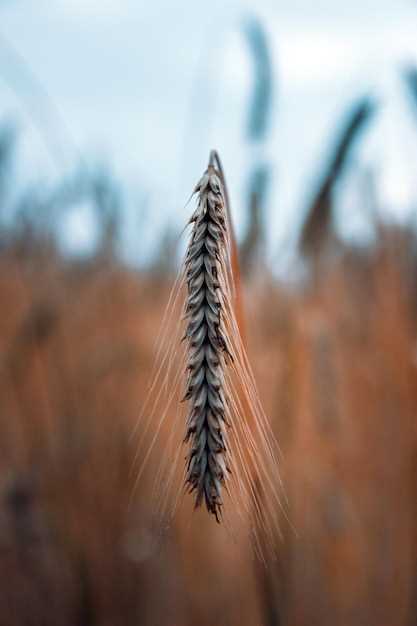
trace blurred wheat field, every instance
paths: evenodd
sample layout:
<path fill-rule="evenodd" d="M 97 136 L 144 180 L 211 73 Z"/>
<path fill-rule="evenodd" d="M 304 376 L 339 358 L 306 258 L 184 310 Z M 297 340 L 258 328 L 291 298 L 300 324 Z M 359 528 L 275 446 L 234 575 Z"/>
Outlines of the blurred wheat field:
<path fill-rule="evenodd" d="M 1 322 L 1 507 L 0 528 L 2 580 L 0 622 L 7 624 L 341 624 L 414 624 L 416 612 L 416 430 L 414 413 L 417 407 L 416 349 L 415 241 L 410 232 L 381 226 L 377 246 L 361 253 L 344 247 L 338 259 L 301 287 L 289 289 L 272 279 L 252 280 L 246 287 L 248 349 L 263 400 L 282 451 L 281 471 L 288 501 L 288 521 L 282 519 L 283 538 L 276 536 L 276 555 L 266 565 L 258 563 L 246 534 L 233 539 L 200 511 L 190 524 L 187 503 L 162 544 L 150 524 L 146 486 L 142 483 L 132 499 L 134 444 L 132 433 L 145 393 L 153 358 L 154 341 L 171 288 L 171 279 L 128 269 L 115 260 L 68 263 L 53 249 L 46 256 L 35 246 L 23 251 L 16 242 L 3 249 L 0 266 Z M 157 469 L 159 450 L 154 450 L 150 475 Z"/>

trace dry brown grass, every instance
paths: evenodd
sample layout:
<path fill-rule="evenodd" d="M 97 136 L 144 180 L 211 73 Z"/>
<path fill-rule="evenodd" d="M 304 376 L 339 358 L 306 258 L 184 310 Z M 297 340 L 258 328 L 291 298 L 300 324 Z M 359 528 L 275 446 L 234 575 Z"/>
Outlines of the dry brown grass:
<path fill-rule="evenodd" d="M 357 624 L 412 626 L 416 611 L 417 544 L 416 507 L 416 319 L 413 239 L 408 232 L 380 231 L 378 249 L 361 255 L 348 252 L 316 280 L 314 289 L 291 292 L 271 281 L 265 286 L 252 283 L 246 292 L 248 348 L 264 404 L 282 449 L 281 470 L 289 502 L 291 529 L 277 508 L 285 540 L 276 539 L 277 558 L 261 569 L 253 558 L 246 516 L 232 515 L 231 526 L 214 524 L 205 511 L 191 512 L 192 503 L 184 500 L 163 543 L 159 541 L 149 505 L 154 480 L 171 433 L 169 421 L 161 433 L 133 501 L 131 497 L 134 480 L 131 469 L 137 445 L 130 437 L 146 395 L 154 355 L 154 341 L 171 286 L 113 264 L 105 269 L 98 265 L 69 267 L 56 256 L 43 261 L 2 254 L 0 269 L 0 349 L 1 355 L 0 404 L 1 487 L 0 530 L 1 566 L 0 623 L 8 624 L 180 624 L 275 624 Z M 263 546 L 265 529 L 251 517 Z M 183 437 L 184 421 L 178 431 Z"/>

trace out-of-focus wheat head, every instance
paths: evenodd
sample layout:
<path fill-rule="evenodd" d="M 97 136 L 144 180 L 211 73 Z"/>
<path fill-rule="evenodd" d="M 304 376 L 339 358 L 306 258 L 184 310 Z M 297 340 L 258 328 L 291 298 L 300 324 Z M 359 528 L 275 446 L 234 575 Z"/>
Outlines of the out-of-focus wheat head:
<path fill-rule="evenodd" d="M 225 181 L 218 154 L 212 150 L 207 170 L 194 189 L 193 195 L 197 197 L 197 206 L 189 222 L 192 230 L 185 257 L 168 303 L 157 345 L 157 361 L 148 398 L 138 424 L 138 481 L 146 474 L 152 473 L 152 494 L 153 510 L 161 520 L 174 514 L 185 490 L 193 494 L 196 508 L 204 503 L 208 511 L 219 522 L 228 518 L 227 513 L 231 509 L 253 525 L 254 535 L 260 527 L 272 538 L 278 529 L 278 520 L 282 510 L 276 443 L 260 402 L 251 368 L 243 345 L 236 307 L 239 276 L 234 259 L 234 239 Z M 181 455 L 186 461 L 180 463 Z"/>

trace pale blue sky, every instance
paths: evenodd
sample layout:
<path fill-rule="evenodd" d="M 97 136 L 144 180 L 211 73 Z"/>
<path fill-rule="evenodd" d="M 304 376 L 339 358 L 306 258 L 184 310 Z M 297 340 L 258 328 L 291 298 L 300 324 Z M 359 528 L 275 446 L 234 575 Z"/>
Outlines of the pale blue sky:
<path fill-rule="evenodd" d="M 242 202 L 245 179 L 254 156 L 246 142 L 244 125 L 250 82 L 250 65 L 240 28 L 242 17 L 249 11 L 263 19 L 272 47 L 277 81 L 273 125 L 267 144 L 260 149 L 273 168 L 274 178 L 269 204 L 270 253 L 272 257 L 285 244 L 300 221 L 313 182 L 320 171 L 337 121 L 355 97 L 374 90 L 382 104 L 381 115 L 355 158 L 364 166 L 377 172 L 378 191 L 388 211 L 395 214 L 411 211 L 411 200 L 416 194 L 417 134 L 406 92 L 398 76 L 402 64 L 417 60 L 417 0 L 355 0 L 349 3 L 334 0 L 296 1 L 259 0 L 255 3 L 190 0 L 155 0 L 151 3 L 135 0 L 0 0 L 0 32 L 27 62 L 55 104 L 65 125 L 63 154 L 57 160 L 34 125 L 26 100 L 20 100 L 10 86 L 15 77 L 0 41 L 0 115 L 17 112 L 22 122 L 22 175 L 29 178 L 58 176 L 74 163 L 79 153 L 110 162 L 129 193 L 132 213 L 136 194 L 147 193 L 150 219 L 149 242 L 167 218 L 180 228 L 187 214 L 183 207 L 188 193 L 204 167 L 210 147 L 218 147 L 228 175 L 236 222 L 240 231 L 243 224 Z M 52 118 L 44 122 L 52 132 L 57 124 Z M 84 224 L 79 220 L 78 235 Z"/>

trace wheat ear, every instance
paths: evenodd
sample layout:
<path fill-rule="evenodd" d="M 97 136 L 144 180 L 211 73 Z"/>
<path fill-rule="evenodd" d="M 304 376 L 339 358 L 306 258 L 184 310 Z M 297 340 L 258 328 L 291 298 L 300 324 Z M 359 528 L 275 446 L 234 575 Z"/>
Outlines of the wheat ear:
<path fill-rule="evenodd" d="M 196 507 L 204 505 L 217 522 L 235 520 L 241 528 L 252 527 L 252 519 L 257 518 L 252 531 L 257 542 L 259 538 L 257 528 L 262 528 L 271 540 L 277 531 L 280 512 L 283 508 L 280 496 L 281 486 L 278 470 L 278 449 L 270 425 L 262 408 L 242 337 L 242 317 L 236 245 L 231 221 L 226 183 L 218 154 L 212 151 L 207 169 L 192 193 L 197 197 L 197 206 L 190 220 L 191 234 L 185 257 L 169 299 L 157 345 L 157 357 L 151 386 L 138 423 L 138 437 L 137 460 L 140 464 L 136 484 L 140 482 L 148 467 L 152 475 L 151 511 L 163 527 L 168 527 L 185 490 L 193 493 Z M 179 467 L 184 447 L 188 447 L 182 472 Z M 258 496 L 261 489 L 262 505 Z"/>
<path fill-rule="evenodd" d="M 187 292 L 185 311 L 187 323 L 185 338 L 188 344 L 187 383 L 185 398 L 188 402 L 187 428 L 184 442 L 190 442 L 190 449 L 187 458 L 186 483 L 190 492 L 195 492 L 195 505 L 200 506 L 204 500 L 208 511 L 219 521 L 222 503 L 222 488 L 230 471 L 228 463 L 228 445 L 226 411 L 223 380 L 226 361 L 232 359 L 227 344 L 223 319 L 224 287 L 221 280 L 220 264 L 226 253 L 226 220 L 225 193 L 221 176 L 215 167 L 214 153 L 211 153 L 209 166 L 194 190 L 198 195 L 197 208 L 191 219 L 192 231 L 185 261 Z"/>

